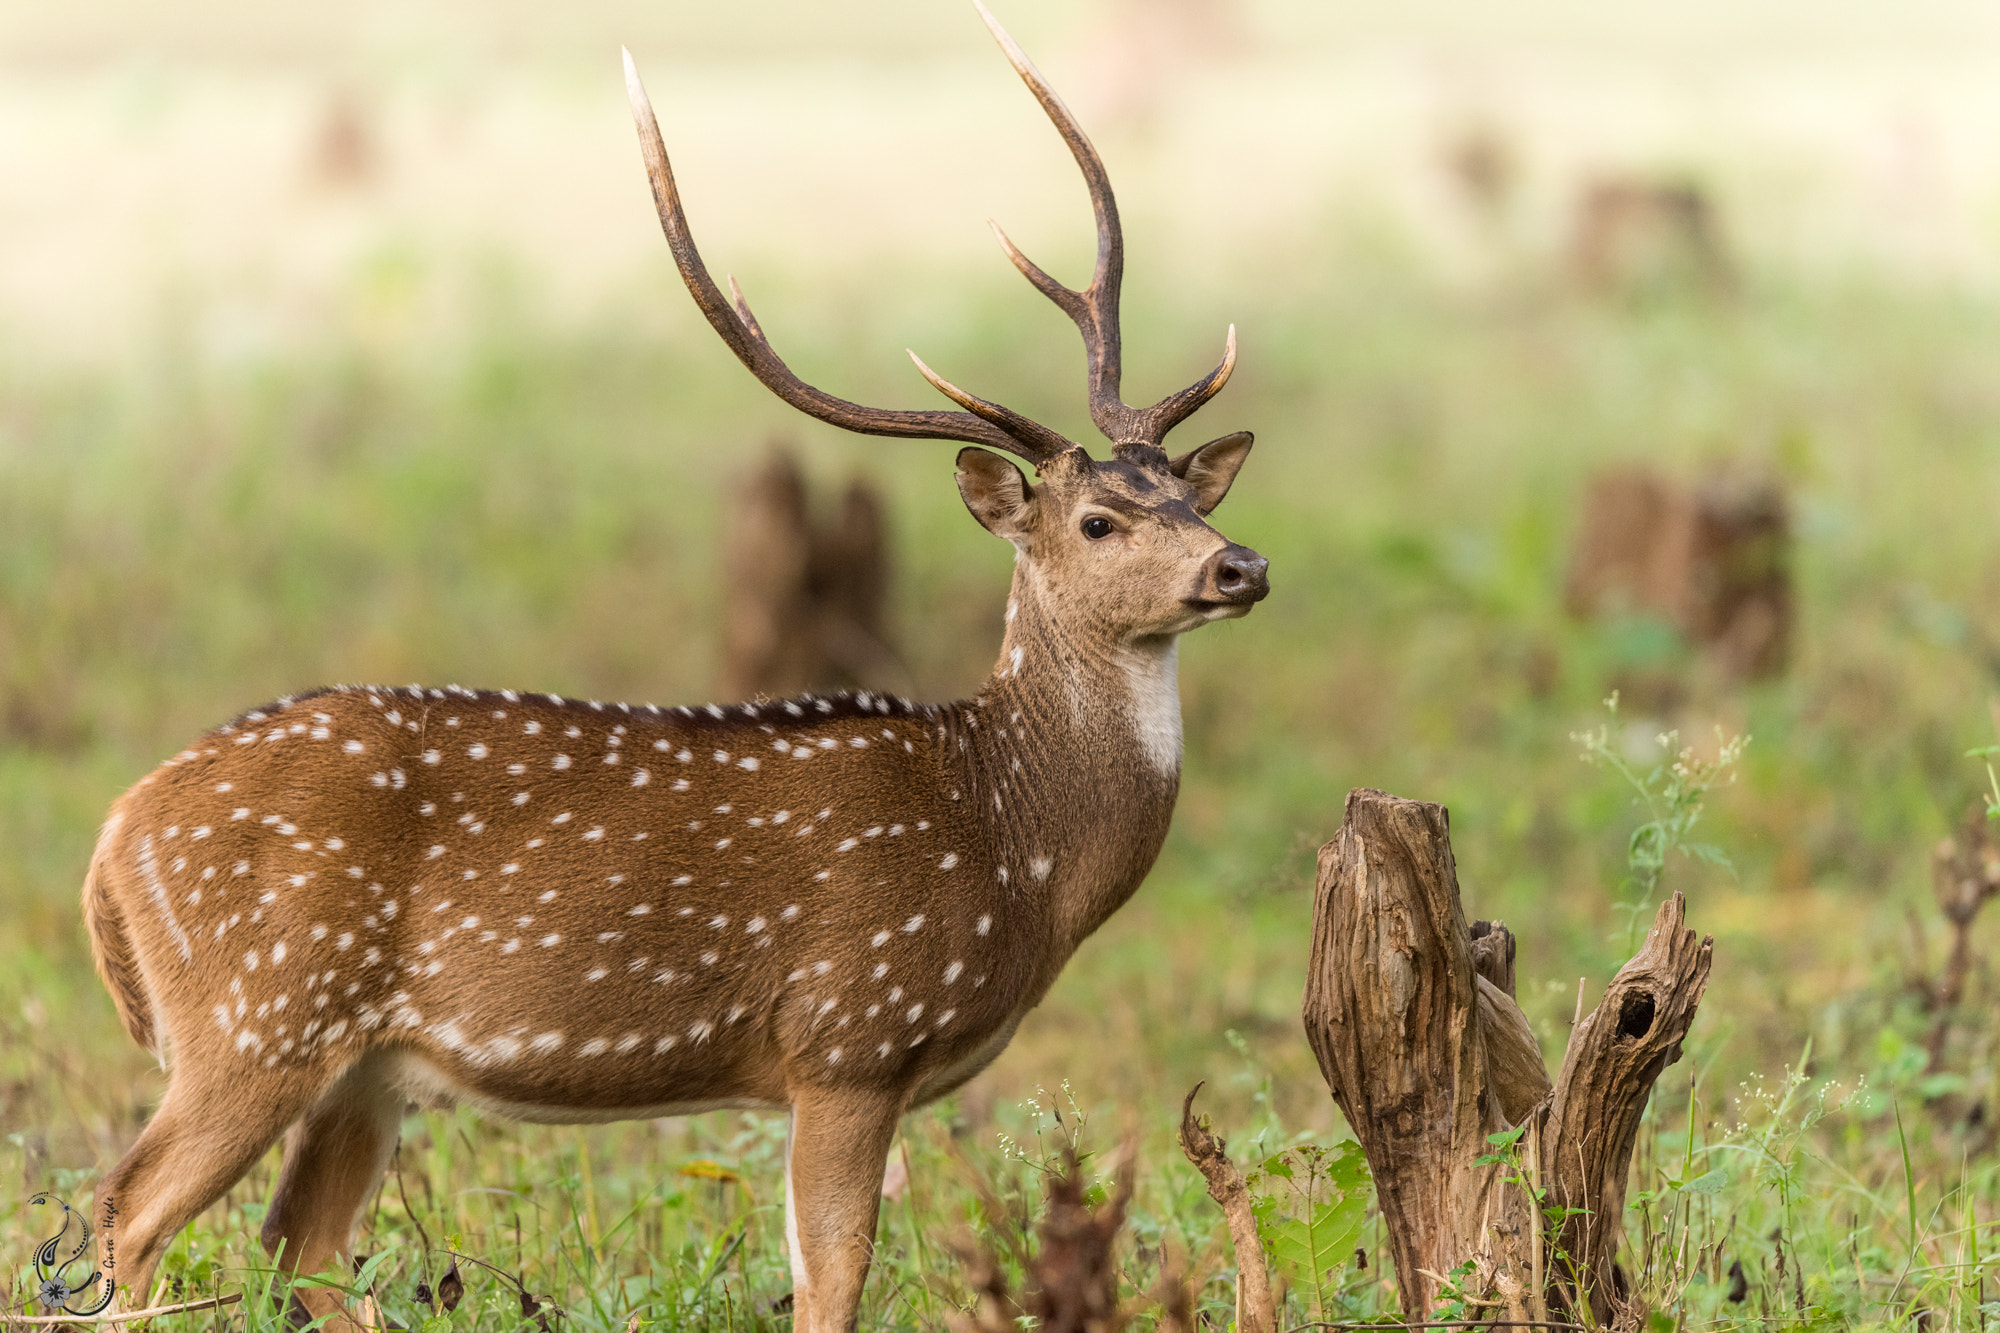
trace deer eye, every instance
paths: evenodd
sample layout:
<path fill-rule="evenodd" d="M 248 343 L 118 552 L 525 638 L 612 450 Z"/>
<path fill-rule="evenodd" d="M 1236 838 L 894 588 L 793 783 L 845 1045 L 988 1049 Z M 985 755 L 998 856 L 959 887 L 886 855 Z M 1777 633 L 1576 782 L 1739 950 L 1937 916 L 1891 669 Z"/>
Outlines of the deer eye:
<path fill-rule="evenodd" d="M 1099 516 L 1092 516 L 1085 519 L 1081 525 L 1084 535 L 1091 540 L 1099 540 L 1110 535 L 1114 529 L 1113 524 L 1106 518 Z"/>

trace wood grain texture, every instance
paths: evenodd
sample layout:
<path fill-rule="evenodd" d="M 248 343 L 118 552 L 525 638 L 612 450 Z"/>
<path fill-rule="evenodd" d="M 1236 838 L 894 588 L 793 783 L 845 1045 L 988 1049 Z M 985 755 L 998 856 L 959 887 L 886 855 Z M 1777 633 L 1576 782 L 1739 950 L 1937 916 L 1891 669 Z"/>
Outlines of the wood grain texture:
<path fill-rule="evenodd" d="M 1562 1288 L 1560 1305 L 1580 1311 L 1585 1298 L 1598 1319 L 1609 1319 L 1631 1295 L 1624 1274 L 1615 1264 L 1631 1157 L 1646 1103 L 1658 1075 L 1678 1059 L 1711 970 L 1712 940 L 1685 929 L 1685 899 L 1677 892 L 1659 907 L 1655 922 L 1639 952 L 1618 971 L 1599 1004 L 1572 1032 L 1542 1133 L 1542 1176 L 1553 1206 L 1583 1210 L 1562 1220 L 1556 1240 L 1554 1282 Z"/>

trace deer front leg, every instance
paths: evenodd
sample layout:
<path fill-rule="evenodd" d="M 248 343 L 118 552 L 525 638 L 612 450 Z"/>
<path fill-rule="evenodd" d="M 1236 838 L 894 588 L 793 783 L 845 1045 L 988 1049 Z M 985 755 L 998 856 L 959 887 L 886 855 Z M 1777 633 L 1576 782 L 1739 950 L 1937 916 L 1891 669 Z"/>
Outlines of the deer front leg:
<path fill-rule="evenodd" d="M 856 1328 L 860 1295 L 871 1261 L 886 1157 L 904 1103 L 901 1096 L 842 1090 L 811 1090 L 794 1098 L 786 1161 L 786 1233 L 794 1283 L 795 1333 L 851 1333 Z"/>

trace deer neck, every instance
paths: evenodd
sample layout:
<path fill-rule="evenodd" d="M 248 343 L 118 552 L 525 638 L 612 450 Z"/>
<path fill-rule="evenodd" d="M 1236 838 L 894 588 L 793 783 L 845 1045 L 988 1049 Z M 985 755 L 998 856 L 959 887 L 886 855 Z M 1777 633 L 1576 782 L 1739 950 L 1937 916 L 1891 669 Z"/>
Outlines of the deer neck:
<path fill-rule="evenodd" d="M 1000 658 L 978 695 L 955 710 L 968 786 L 1010 883 L 1024 898 L 1038 899 L 1056 945 L 1046 977 L 1048 983 L 1072 950 L 1128 899 L 1148 872 L 1165 837 L 1178 791 L 1182 737 L 1177 675 L 1177 635 L 1124 640 L 1076 629 L 1050 614 L 1049 597 L 1025 559 L 1017 567 Z"/>

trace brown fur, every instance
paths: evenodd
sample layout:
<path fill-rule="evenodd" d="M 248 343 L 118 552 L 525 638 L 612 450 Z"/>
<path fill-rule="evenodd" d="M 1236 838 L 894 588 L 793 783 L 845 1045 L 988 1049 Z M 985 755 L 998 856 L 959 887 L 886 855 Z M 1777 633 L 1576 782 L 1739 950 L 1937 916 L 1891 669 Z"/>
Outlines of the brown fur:
<path fill-rule="evenodd" d="M 82 890 L 82 908 L 86 928 L 90 936 L 96 969 L 113 1001 L 122 1026 L 136 1044 L 158 1056 L 163 1054 L 157 1042 L 144 990 L 118 908 L 105 892 L 106 854 L 118 821 L 115 813 L 101 831 Z"/>

